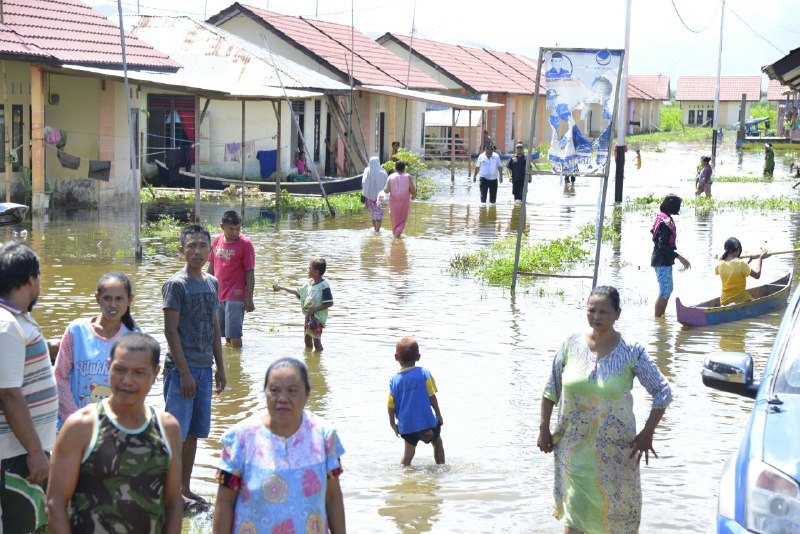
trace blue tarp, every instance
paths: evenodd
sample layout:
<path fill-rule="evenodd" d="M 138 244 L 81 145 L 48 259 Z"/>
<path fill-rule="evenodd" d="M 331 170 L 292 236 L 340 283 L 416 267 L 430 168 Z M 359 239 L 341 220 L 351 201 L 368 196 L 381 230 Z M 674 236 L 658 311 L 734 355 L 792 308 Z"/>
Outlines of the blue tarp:
<path fill-rule="evenodd" d="M 277 150 L 261 150 L 257 152 L 256 156 L 260 163 L 260 175 L 262 179 L 269 179 L 272 174 L 276 171 L 277 163 Z"/>

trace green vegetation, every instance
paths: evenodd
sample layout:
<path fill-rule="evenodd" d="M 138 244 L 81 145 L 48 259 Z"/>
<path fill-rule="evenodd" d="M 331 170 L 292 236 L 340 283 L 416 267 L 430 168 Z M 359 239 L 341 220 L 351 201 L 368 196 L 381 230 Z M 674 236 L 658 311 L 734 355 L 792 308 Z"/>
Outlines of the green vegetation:
<path fill-rule="evenodd" d="M 553 274 L 568 272 L 577 265 L 586 265 L 591 259 L 591 247 L 594 243 L 595 229 L 594 223 L 588 223 L 580 227 L 577 235 L 521 246 L 519 267 L 521 271 Z M 516 236 L 509 236 L 475 252 L 457 254 L 450 260 L 450 269 L 455 273 L 463 275 L 473 273 L 475 277 L 484 280 L 490 284 L 503 285 L 509 283 L 513 272 L 514 253 L 516 244 Z M 607 218 L 604 225 L 603 242 L 619 240 L 619 235 L 613 227 L 614 217 L 620 216 L 615 212 L 611 219 Z"/>
<path fill-rule="evenodd" d="M 674 142 L 703 142 L 710 141 L 712 137 L 712 129 L 707 127 L 688 127 L 682 130 L 663 131 L 654 133 L 639 134 L 628 136 L 627 138 L 629 145 L 639 145 L 643 147 L 653 147 L 663 143 Z"/>
<path fill-rule="evenodd" d="M 413 152 L 409 151 L 404 148 L 400 148 L 394 158 L 399 161 L 403 161 L 406 165 L 406 170 L 404 171 L 413 176 L 421 176 L 427 170 L 427 166 L 420 155 Z M 389 174 L 394 171 L 395 162 L 393 160 L 389 160 L 382 164 L 382 166 Z"/>
<path fill-rule="evenodd" d="M 660 126 L 663 131 L 673 131 L 684 130 L 682 122 L 682 110 L 679 105 L 673 103 L 661 106 L 660 119 Z"/>
<path fill-rule="evenodd" d="M 777 111 L 771 108 L 768 102 L 764 101 L 750 107 L 750 118 L 760 118 L 765 117 L 769 118 L 770 126 L 768 130 L 772 131 L 777 129 L 777 124 L 776 119 L 777 115 Z M 761 126 L 763 129 L 763 123 Z"/>
<path fill-rule="evenodd" d="M 760 176 L 717 176 L 712 178 L 714 182 L 729 183 L 749 183 L 770 182 L 774 181 L 770 178 L 764 178 Z"/>
<path fill-rule="evenodd" d="M 316 212 L 323 212 L 327 213 L 327 205 L 323 197 L 295 196 L 282 189 L 281 194 L 281 210 L 293 216 L 303 215 L 307 213 Z M 359 211 L 363 208 L 360 199 L 360 191 L 343 194 L 333 195 L 327 196 L 331 206 L 337 215 Z M 271 197 L 266 203 L 267 206 L 274 207 L 274 203 Z"/>
<path fill-rule="evenodd" d="M 695 209 L 697 214 L 705 214 L 730 210 L 734 210 L 738 212 L 745 211 L 800 211 L 800 198 L 782 196 L 765 198 L 753 197 L 724 200 L 702 196 L 683 200 L 682 209 Z M 662 201 L 663 197 L 655 197 L 652 193 L 647 196 L 630 199 L 626 199 L 624 210 L 629 212 L 640 211 L 656 211 Z"/>

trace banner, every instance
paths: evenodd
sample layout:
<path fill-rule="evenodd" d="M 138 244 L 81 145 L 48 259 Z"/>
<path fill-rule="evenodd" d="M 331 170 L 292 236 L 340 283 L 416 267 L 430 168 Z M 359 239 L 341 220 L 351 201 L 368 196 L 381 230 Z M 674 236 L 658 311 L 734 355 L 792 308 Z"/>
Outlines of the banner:
<path fill-rule="evenodd" d="M 618 94 L 617 90 L 623 50 L 557 49 L 543 49 L 542 54 L 546 84 L 546 109 L 550 111 L 549 120 L 552 134 L 551 145 L 548 151 L 548 159 L 553 165 L 553 172 L 561 174 L 601 174 L 605 172 Z"/>

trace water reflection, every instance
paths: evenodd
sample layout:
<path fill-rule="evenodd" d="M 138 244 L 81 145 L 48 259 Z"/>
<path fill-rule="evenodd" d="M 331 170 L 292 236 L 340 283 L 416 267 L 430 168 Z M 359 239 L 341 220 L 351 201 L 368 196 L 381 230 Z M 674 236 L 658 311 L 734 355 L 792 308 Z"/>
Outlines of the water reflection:
<path fill-rule="evenodd" d="M 388 258 L 389 271 L 395 275 L 405 275 L 408 270 L 408 253 L 406 245 L 406 240 L 402 238 L 394 238 L 391 242 L 391 246 Z"/>
<path fill-rule="evenodd" d="M 440 485 L 437 481 L 444 469 L 435 467 L 419 468 L 412 467 L 404 469 L 402 473 L 398 475 L 400 480 L 393 484 L 381 488 L 385 493 L 385 504 L 378 511 L 379 515 L 392 518 L 401 533 L 430 532 L 437 521 L 443 499 L 440 494 Z"/>

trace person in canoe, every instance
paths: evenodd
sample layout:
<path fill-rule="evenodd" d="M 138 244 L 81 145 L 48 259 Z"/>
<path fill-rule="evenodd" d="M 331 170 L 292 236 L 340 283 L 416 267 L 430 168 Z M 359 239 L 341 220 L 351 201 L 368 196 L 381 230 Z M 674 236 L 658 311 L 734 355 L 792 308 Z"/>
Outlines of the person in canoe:
<path fill-rule="evenodd" d="M 722 288 L 720 300 L 720 305 L 725 305 L 748 301 L 753 297 L 745 290 L 747 277 L 750 276 L 756 279 L 760 279 L 762 268 L 762 261 L 771 255 L 764 251 L 758 258 L 757 266 L 751 267 L 750 263 L 754 258 L 750 257 L 747 261 L 741 258 L 742 249 L 741 242 L 734 236 L 725 241 L 723 254 L 720 262 L 715 269 L 715 274 L 720 276 L 722 283 Z"/>

